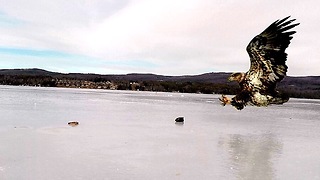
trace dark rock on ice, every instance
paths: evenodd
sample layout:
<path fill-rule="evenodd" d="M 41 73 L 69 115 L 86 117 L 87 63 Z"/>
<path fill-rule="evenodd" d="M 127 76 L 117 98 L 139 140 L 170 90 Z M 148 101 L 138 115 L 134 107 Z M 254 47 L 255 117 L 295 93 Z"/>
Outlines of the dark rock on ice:
<path fill-rule="evenodd" d="M 75 121 L 72 121 L 68 122 L 68 125 L 73 126 L 73 127 L 79 125 L 79 122 Z"/>
<path fill-rule="evenodd" d="M 184 122 L 184 117 L 178 117 L 174 120 L 177 122 Z"/>

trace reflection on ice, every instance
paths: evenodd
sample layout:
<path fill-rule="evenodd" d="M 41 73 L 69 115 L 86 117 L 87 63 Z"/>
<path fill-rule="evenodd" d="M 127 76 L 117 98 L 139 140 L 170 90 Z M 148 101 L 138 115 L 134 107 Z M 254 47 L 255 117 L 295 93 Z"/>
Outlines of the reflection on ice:
<path fill-rule="evenodd" d="M 180 126 L 184 125 L 184 122 L 176 122 L 174 123 L 178 126 Z"/>
<path fill-rule="evenodd" d="M 230 169 L 235 172 L 236 176 L 240 179 L 257 179 L 261 180 L 266 179 L 274 179 L 275 174 L 275 170 L 273 166 L 273 163 L 281 154 L 283 144 L 272 134 L 252 135 L 243 135 L 235 134 L 228 137 L 219 141 L 219 145 L 224 148 L 228 152 L 230 159 Z"/>

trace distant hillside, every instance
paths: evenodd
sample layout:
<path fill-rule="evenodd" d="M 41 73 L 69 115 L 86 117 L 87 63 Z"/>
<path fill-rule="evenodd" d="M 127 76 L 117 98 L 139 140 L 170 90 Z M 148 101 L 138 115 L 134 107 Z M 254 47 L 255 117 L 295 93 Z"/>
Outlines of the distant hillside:
<path fill-rule="evenodd" d="M 208 73 L 197 75 L 171 76 L 167 76 L 152 74 L 141 74 L 109 75 L 92 74 L 72 73 L 66 73 L 68 74 L 47 71 L 40 69 L 0 69 L 0 84 L 7 85 L 34 85 L 58 87 L 71 87 L 92 88 L 115 89 L 140 90 L 155 91 L 173 91 L 197 93 L 217 93 L 232 94 L 236 92 L 238 87 L 236 83 L 227 82 L 227 77 L 232 73 Z M 278 89 L 287 92 L 291 97 L 308 98 L 320 98 L 320 76 L 292 77 L 288 76 L 278 85 Z"/>
<path fill-rule="evenodd" d="M 173 76 L 167 76 L 152 74 L 140 74 L 134 73 L 122 75 L 105 75 L 95 74 L 73 73 L 66 73 L 68 74 L 47 71 L 42 69 L 38 69 L 34 68 L 35 69 L 0 69 L 0 75 L 9 75 L 13 76 L 17 75 L 24 76 L 50 76 L 54 78 L 68 78 L 86 80 L 91 80 L 100 79 L 112 81 L 113 80 L 139 81 L 179 81 L 188 82 L 186 81 L 195 82 L 210 82 L 215 83 L 217 82 L 222 83 L 226 82 L 226 78 L 231 74 L 229 73 L 209 73 L 198 75 Z"/>
<path fill-rule="evenodd" d="M 57 73 L 44 70 L 40 69 L 33 68 L 35 69 L 0 69 L 0 74 L 3 75 L 24 75 L 41 76 L 48 76 L 46 75 L 52 76 L 60 74 L 61 73 Z"/>

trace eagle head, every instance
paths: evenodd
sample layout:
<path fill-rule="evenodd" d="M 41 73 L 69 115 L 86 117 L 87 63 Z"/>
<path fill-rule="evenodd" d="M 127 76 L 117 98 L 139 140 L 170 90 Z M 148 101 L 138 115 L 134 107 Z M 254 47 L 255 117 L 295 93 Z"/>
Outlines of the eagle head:
<path fill-rule="evenodd" d="M 235 81 L 239 82 L 243 81 L 245 77 L 245 73 L 237 72 L 239 73 L 233 73 L 229 76 L 228 81 Z"/>

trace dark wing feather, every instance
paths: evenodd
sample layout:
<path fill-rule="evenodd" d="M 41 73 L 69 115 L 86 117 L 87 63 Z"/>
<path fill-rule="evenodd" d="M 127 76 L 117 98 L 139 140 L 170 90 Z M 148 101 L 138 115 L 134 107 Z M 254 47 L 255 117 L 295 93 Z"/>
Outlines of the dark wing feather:
<path fill-rule="evenodd" d="M 261 87 L 262 82 L 263 89 L 267 90 L 271 88 L 273 90 L 277 82 L 281 81 L 284 77 L 286 75 L 287 69 L 286 63 L 287 55 L 285 51 L 289 44 L 295 31 L 285 32 L 300 24 L 290 24 L 296 19 L 288 20 L 290 16 L 280 20 L 278 20 L 273 23 L 267 28 L 263 32 L 252 39 L 247 47 L 247 51 L 250 57 L 251 65 L 249 71 L 246 73 L 250 76 L 254 76 L 261 81 L 254 81 L 250 82 L 252 85 Z M 252 77 L 249 79 L 252 80 Z"/>

